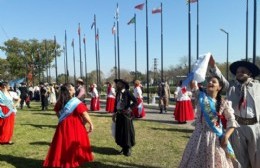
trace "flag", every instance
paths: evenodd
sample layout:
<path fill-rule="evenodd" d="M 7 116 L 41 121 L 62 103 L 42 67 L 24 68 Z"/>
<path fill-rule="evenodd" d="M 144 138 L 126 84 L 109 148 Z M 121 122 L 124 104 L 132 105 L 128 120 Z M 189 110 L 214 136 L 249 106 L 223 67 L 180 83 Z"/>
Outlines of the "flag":
<path fill-rule="evenodd" d="M 129 25 L 135 23 L 136 23 L 135 15 L 127 24 Z"/>
<path fill-rule="evenodd" d="M 99 34 L 97 32 L 96 36 L 96 40 L 99 40 Z"/>
<path fill-rule="evenodd" d="M 112 31 L 113 36 L 116 32 L 115 24 L 114 26 L 113 24 Z"/>
<path fill-rule="evenodd" d="M 80 25 L 79 23 L 78 31 L 78 35 L 80 35 Z"/>
<path fill-rule="evenodd" d="M 72 41 L 71 46 L 74 47 L 74 39 L 72 39 Z"/>
<path fill-rule="evenodd" d="M 135 8 L 136 9 L 143 10 L 144 4 L 146 3 L 141 3 L 143 4 L 136 5 Z"/>
<path fill-rule="evenodd" d="M 92 30 L 95 25 L 95 22 L 94 20 L 91 26 L 91 28 Z"/>
<path fill-rule="evenodd" d="M 85 36 L 84 34 L 83 42 L 85 45 L 86 41 Z"/>
<path fill-rule="evenodd" d="M 157 7 L 159 8 L 153 8 L 152 10 L 152 14 L 161 13 L 162 11 L 161 7 Z"/>
<path fill-rule="evenodd" d="M 119 7 L 117 3 L 117 6 L 115 16 L 114 18 L 117 20 L 119 19 Z"/>
<path fill-rule="evenodd" d="M 187 4 L 190 3 L 194 3 L 198 1 L 199 0 L 187 0 Z"/>

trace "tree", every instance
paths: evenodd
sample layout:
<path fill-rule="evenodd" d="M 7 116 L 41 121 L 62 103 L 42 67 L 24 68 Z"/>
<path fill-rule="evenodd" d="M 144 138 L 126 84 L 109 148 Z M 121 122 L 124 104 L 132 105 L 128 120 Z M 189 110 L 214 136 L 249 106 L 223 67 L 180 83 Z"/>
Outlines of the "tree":
<path fill-rule="evenodd" d="M 16 38 L 11 39 L 4 42 L 4 46 L 0 46 L 0 49 L 5 52 L 5 53 L 7 57 L 6 59 L 9 64 L 8 72 L 12 78 L 27 77 L 28 79 L 28 74 L 32 74 L 32 79 L 30 80 L 35 80 L 35 79 L 39 80 L 39 81 L 44 79 L 44 72 L 47 68 L 51 66 L 51 61 L 52 63 L 55 58 L 54 52 L 56 48 L 56 57 L 60 56 L 62 51 L 59 44 L 55 45 L 53 40 L 48 40 L 46 39 L 40 42 L 39 41 L 35 39 L 27 40 L 20 40 Z"/>

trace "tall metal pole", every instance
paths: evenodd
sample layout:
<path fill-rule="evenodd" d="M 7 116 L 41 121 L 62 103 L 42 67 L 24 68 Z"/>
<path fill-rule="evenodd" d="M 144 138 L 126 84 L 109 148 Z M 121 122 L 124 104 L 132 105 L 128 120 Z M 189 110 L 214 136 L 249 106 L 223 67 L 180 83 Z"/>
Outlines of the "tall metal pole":
<path fill-rule="evenodd" d="M 199 0 L 197 0 L 197 60 L 199 56 Z"/>
<path fill-rule="evenodd" d="M 57 84 L 58 84 L 58 80 L 57 75 L 58 77 L 57 72 L 57 50 L 56 45 L 57 47 L 56 42 L 56 36 L 54 36 L 54 46 L 55 44 L 54 49 L 55 63 L 55 77 L 56 81 L 55 79 L 56 83 Z"/>
<path fill-rule="evenodd" d="M 96 61 L 96 71 L 97 83 L 98 85 L 98 56 L 97 45 L 96 34 L 97 36 L 96 22 L 96 15 L 94 15 L 94 21 L 95 25 L 94 23 L 95 35 L 95 47 Z"/>
<path fill-rule="evenodd" d="M 96 36 L 97 40 L 98 56 L 98 86 L 100 86 L 101 82 L 101 78 L 100 73 L 101 75 L 100 64 L 100 54 L 99 39 L 99 29 L 97 29 L 97 38 Z"/>
<path fill-rule="evenodd" d="M 190 13 L 191 15 L 190 8 L 190 2 L 188 2 L 188 71 L 190 74 L 191 70 L 191 22 Z"/>
<path fill-rule="evenodd" d="M 116 18 L 117 24 L 117 47 L 118 61 L 118 77 L 120 80 L 120 50 L 119 43 L 120 45 L 119 40 L 119 10 L 118 12 L 119 8 L 118 3 L 117 4 Z"/>
<path fill-rule="evenodd" d="M 226 62 L 227 60 L 226 67 L 226 78 L 228 81 L 229 77 L 229 68 L 228 70 L 229 64 L 229 33 L 223 29 L 219 29 L 227 35 L 227 53 Z"/>
<path fill-rule="evenodd" d="M 134 34 L 135 37 L 135 81 L 137 78 L 137 48 L 136 35 L 136 14 L 134 14 L 135 21 L 134 25 L 134 29 L 135 33 L 134 31 L 135 35 Z"/>
<path fill-rule="evenodd" d="M 88 84 L 87 70 L 87 63 L 86 50 L 86 38 L 84 33 L 83 44 L 84 42 L 84 50 L 85 64 L 85 84 L 86 88 L 88 86 L 87 82 Z"/>
<path fill-rule="evenodd" d="M 161 81 L 165 80 L 164 79 L 163 72 L 164 74 L 163 60 L 163 13 L 162 2 L 161 5 Z"/>
<path fill-rule="evenodd" d="M 118 72 L 117 67 L 117 48 L 116 43 L 117 45 L 116 41 L 117 43 L 116 36 L 116 30 L 114 30 L 115 28 L 115 23 L 114 21 L 113 30 L 112 31 L 114 32 L 112 32 L 114 36 L 114 46 L 115 60 L 115 79 L 119 78 L 118 77 L 118 76 L 117 73 L 118 75 L 117 70 Z"/>
<path fill-rule="evenodd" d="M 74 84 L 76 84 L 76 71 L 75 58 L 75 54 L 74 43 L 74 39 L 72 39 L 72 43 L 73 53 L 73 63 L 74 67 L 73 65 L 74 69 Z"/>
<path fill-rule="evenodd" d="M 80 62 L 80 77 L 82 78 L 83 77 L 83 73 L 82 62 L 81 49 L 81 38 L 80 27 L 80 23 L 78 24 L 78 28 L 79 42 L 79 48 Z"/>
<path fill-rule="evenodd" d="M 147 104 L 149 104 L 149 91 L 150 93 L 149 86 L 149 41 L 148 36 L 149 38 L 148 31 L 148 5 L 147 0 L 146 1 L 146 45 L 147 61 Z"/>
<path fill-rule="evenodd" d="M 66 58 L 65 56 L 66 62 L 66 77 L 65 80 L 67 84 L 68 81 L 69 74 L 68 65 L 68 60 L 67 47 L 67 40 L 66 29 L 65 32 L 65 54 Z"/>
<path fill-rule="evenodd" d="M 256 64 L 256 43 L 257 29 L 257 0 L 254 0 L 254 15 L 253 28 L 254 26 L 253 33 L 253 63 Z"/>
<path fill-rule="evenodd" d="M 246 2 L 246 61 L 248 61 L 248 0 Z"/>

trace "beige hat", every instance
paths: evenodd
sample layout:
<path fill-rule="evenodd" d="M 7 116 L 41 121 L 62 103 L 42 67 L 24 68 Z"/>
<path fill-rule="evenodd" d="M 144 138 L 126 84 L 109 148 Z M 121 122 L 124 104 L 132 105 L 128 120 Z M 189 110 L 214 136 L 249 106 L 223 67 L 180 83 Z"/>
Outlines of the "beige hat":
<path fill-rule="evenodd" d="M 80 83 L 84 84 L 84 83 L 83 79 L 79 78 L 78 77 L 77 82 Z"/>

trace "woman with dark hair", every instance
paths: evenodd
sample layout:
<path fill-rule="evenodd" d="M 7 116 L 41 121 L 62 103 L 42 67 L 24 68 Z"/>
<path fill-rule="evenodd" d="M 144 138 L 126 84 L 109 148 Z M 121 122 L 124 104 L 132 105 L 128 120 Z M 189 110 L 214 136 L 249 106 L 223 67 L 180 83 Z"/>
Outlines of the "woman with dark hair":
<path fill-rule="evenodd" d="M 214 75 L 207 80 L 206 92 L 199 89 L 197 89 L 198 94 L 197 117 L 195 123 L 196 127 L 189 141 L 183 154 L 183 156 L 179 166 L 181 168 L 203 168 L 209 167 L 228 168 L 237 166 L 238 163 L 235 158 L 234 152 L 228 140 L 230 136 L 238 125 L 235 119 L 234 112 L 230 102 L 226 100 L 221 97 L 221 91 L 224 86 L 220 79 Z"/>
<path fill-rule="evenodd" d="M 85 104 L 81 101 L 78 98 L 74 97 L 75 91 L 74 87 L 70 84 L 63 84 L 60 89 L 60 96 L 54 108 L 54 110 L 59 118 L 59 122 L 56 129 L 49 151 L 47 156 L 43 164 L 43 167 L 64 167 L 62 168 L 78 167 L 84 162 L 88 162 L 93 161 L 94 157 L 90 145 L 88 134 L 93 131 L 93 125 L 87 111 L 88 110 Z M 89 124 L 89 128 L 87 131 L 85 127 L 86 123 Z"/>
<path fill-rule="evenodd" d="M 12 96 L 9 92 L 9 88 L 10 88 L 7 82 L 0 82 L 0 144 L 9 144 L 9 145 L 13 144 L 12 139 L 14 127 L 15 117 L 15 115 L 17 111 L 15 107 L 16 107 L 16 104 L 13 103 L 14 98 Z M 20 102 L 18 101 L 17 101 L 18 103 Z"/>

